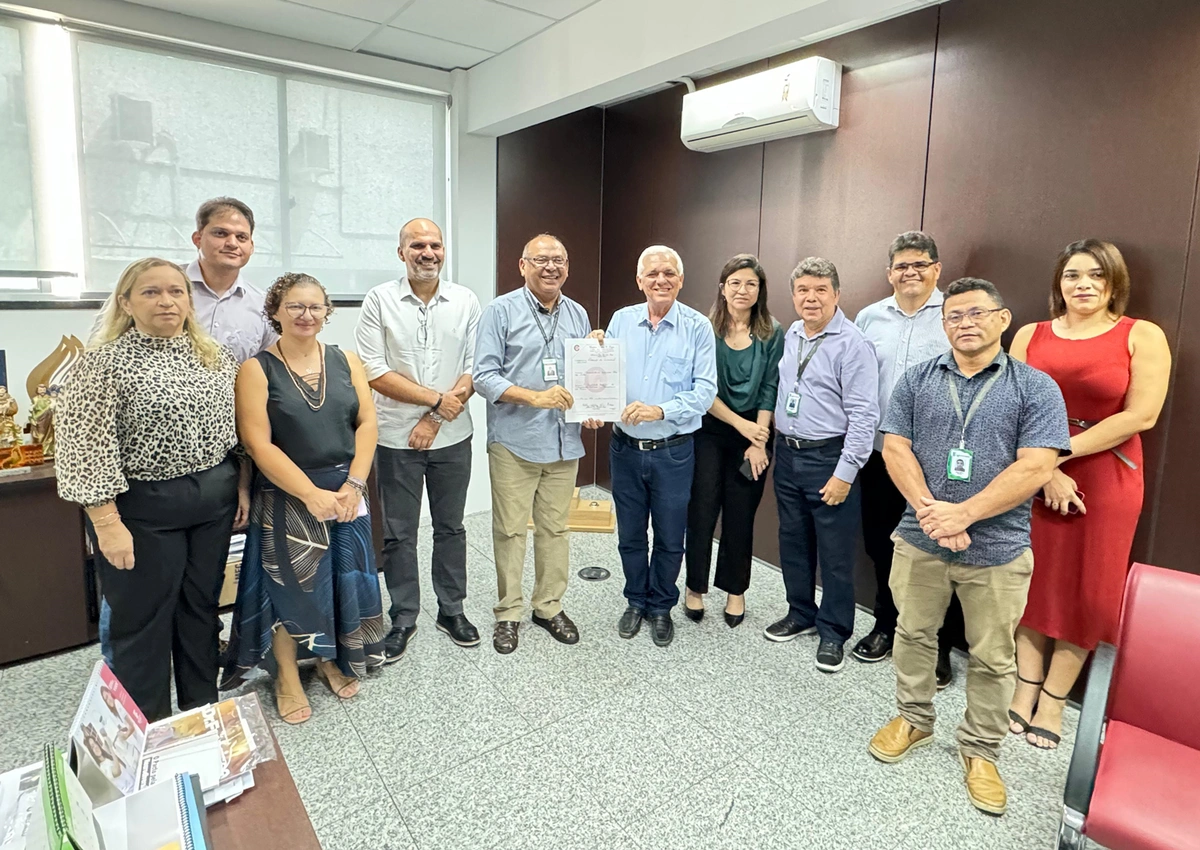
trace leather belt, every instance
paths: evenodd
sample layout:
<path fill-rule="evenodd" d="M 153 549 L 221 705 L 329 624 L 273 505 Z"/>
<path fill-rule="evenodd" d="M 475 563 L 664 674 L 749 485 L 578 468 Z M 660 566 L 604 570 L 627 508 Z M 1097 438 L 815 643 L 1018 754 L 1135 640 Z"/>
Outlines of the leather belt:
<path fill-rule="evenodd" d="M 818 448 L 840 442 L 844 441 L 844 436 L 839 436 L 817 440 L 805 440 L 783 435 L 781 435 L 787 445 L 795 449 L 801 450 Z"/>
<path fill-rule="evenodd" d="M 692 434 L 673 435 L 669 437 L 660 439 L 635 439 L 614 428 L 613 433 L 613 438 L 623 444 L 641 451 L 651 451 L 682 444 L 692 439 Z"/>
<path fill-rule="evenodd" d="M 1068 417 L 1068 424 L 1087 430 L 1097 425 L 1102 420 L 1095 420 L 1091 421 Z M 1115 456 L 1129 467 L 1134 470 L 1138 469 L 1137 465 L 1128 457 L 1115 447 L 1110 450 Z"/>

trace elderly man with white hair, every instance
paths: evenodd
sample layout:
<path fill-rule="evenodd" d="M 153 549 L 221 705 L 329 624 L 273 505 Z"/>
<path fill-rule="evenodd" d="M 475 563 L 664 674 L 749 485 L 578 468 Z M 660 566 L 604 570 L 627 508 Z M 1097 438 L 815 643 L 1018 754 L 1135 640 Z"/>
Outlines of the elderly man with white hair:
<path fill-rule="evenodd" d="M 668 646 L 675 633 L 669 611 L 678 603 L 677 581 L 682 562 L 694 460 L 692 439 L 717 392 L 715 343 L 708 317 L 676 300 L 684 282 L 683 262 L 676 250 L 658 244 L 643 251 L 638 261 L 636 280 L 646 302 L 617 310 L 607 328 L 607 339 L 620 340 L 625 349 L 626 403 L 620 422 L 614 425 L 610 449 L 610 469 L 628 606 L 617 626 L 621 638 L 634 638 L 645 618 L 650 624 L 654 644 Z M 649 552 L 648 524 L 654 527 L 653 553 Z M 606 332 L 594 331 L 593 336 L 604 338 Z"/>

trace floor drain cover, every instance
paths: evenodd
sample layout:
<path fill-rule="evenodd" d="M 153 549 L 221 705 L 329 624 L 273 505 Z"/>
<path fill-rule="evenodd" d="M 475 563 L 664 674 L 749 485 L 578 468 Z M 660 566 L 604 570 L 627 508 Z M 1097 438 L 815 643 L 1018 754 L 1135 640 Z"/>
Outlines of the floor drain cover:
<path fill-rule="evenodd" d="M 609 570 L 599 567 L 586 567 L 579 570 L 578 574 L 581 579 L 592 581 L 602 581 L 607 579 L 611 576 Z"/>

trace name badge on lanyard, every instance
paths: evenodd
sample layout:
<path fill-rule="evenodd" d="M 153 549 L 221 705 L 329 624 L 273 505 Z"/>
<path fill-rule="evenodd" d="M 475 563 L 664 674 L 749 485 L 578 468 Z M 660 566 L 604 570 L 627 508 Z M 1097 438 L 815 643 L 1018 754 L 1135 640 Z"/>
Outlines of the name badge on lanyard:
<path fill-rule="evenodd" d="M 561 314 L 557 308 L 554 312 L 548 333 L 543 325 L 537 308 L 534 304 L 531 296 L 529 296 L 529 305 L 539 332 L 545 343 L 545 356 L 541 359 L 542 380 L 549 383 L 557 383 L 560 378 L 558 359 L 553 356 L 552 347 Z"/>
<path fill-rule="evenodd" d="M 1000 367 L 984 384 L 976 394 L 965 416 L 963 414 L 957 385 L 953 373 L 947 372 L 949 396 L 960 424 L 960 446 L 949 450 L 946 469 L 947 479 L 953 481 L 970 482 L 973 470 L 973 452 L 966 448 L 965 441 L 966 430 L 984 398 L 1000 376 L 1007 361 L 1002 361 Z"/>
<path fill-rule="evenodd" d="M 801 400 L 800 387 L 801 379 L 811 360 L 826 337 L 824 335 L 819 337 L 806 357 L 798 363 L 796 379 L 793 391 L 788 394 L 785 400 L 785 413 L 789 416 L 797 416 Z M 803 346 L 803 339 L 802 337 L 797 355 L 799 358 L 799 352 Z"/>

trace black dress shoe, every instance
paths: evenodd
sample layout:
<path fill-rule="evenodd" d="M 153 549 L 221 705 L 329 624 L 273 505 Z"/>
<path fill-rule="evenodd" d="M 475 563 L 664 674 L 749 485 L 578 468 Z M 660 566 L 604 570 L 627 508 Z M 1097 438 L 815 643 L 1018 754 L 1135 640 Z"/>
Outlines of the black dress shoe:
<path fill-rule="evenodd" d="M 694 609 L 689 607 L 685 604 L 683 607 L 683 611 L 688 618 L 696 622 L 700 622 L 703 618 L 705 612 L 705 608 Z"/>
<path fill-rule="evenodd" d="M 835 673 L 844 668 L 844 653 L 842 644 L 835 641 L 821 640 L 816 655 L 815 663 L 818 670 L 827 673 Z"/>
<path fill-rule="evenodd" d="M 393 627 L 384 638 L 385 664 L 391 664 L 400 660 L 403 656 L 410 641 L 417 631 L 416 624 L 406 627 Z"/>
<path fill-rule="evenodd" d="M 664 647 L 670 644 L 673 639 L 674 631 L 673 622 L 669 613 L 651 616 L 646 618 L 651 626 L 651 633 L 652 639 L 655 645 Z"/>
<path fill-rule="evenodd" d="M 563 610 L 551 618 L 545 619 L 535 614 L 532 617 L 532 622 L 549 632 L 559 642 L 570 645 L 579 643 L 579 633 L 577 627 Z"/>
<path fill-rule="evenodd" d="M 621 638 L 627 639 L 631 639 L 638 633 L 645 615 L 643 610 L 630 606 L 625 611 L 621 617 L 618 624 L 618 631 Z"/>
<path fill-rule="evenodd" d="M 875 663 L 883 661 L 892 654 L 894 642 L 894 635 L 876 631 L 872 631 L 855 645 L 852 651 L 853 657 L 858 661 L 864 663 Z"/>
<path fill-rule="evenodd" d="M 500 621 L 495 624 L 494 630 L 493 645 L 498 654 L 510 654 L 517 648 L 519 621 Z"/>
<path fill-rule="evenodd" d="M 953 680 L 953 672 L 951 664 L 949 651 L 943 652 L 939 650 L 936 671 L 936 678 L 937 688 L 939 691 L 945 689 Z"/>
<path fill-rule="evenodd" d="M 447 634 L 456 645 L 463 647 L 474 647 L 479 645 L 481 639 L 477 629 L 471 624 L 464 614 L 444 615 L 439 613 L 436 620 L 436 625 L 439 630 Z"/>
<path fill-rule="evenodd" d="M 815 625 L 806 627 L 790 617 L 786 617 L 767 627 L 764 631 L 764 638 L 776 642 L 782 642 L 789 641 L 801 635 L 816 633 Z"/>
<path fill-rule="evenodd" d="M 742 614 L 734 615 L 725 610 L 724 615 L 724 619 L 729 628 L 735 628 L 743 622 L 745 615 L 745 611 Z"/>

